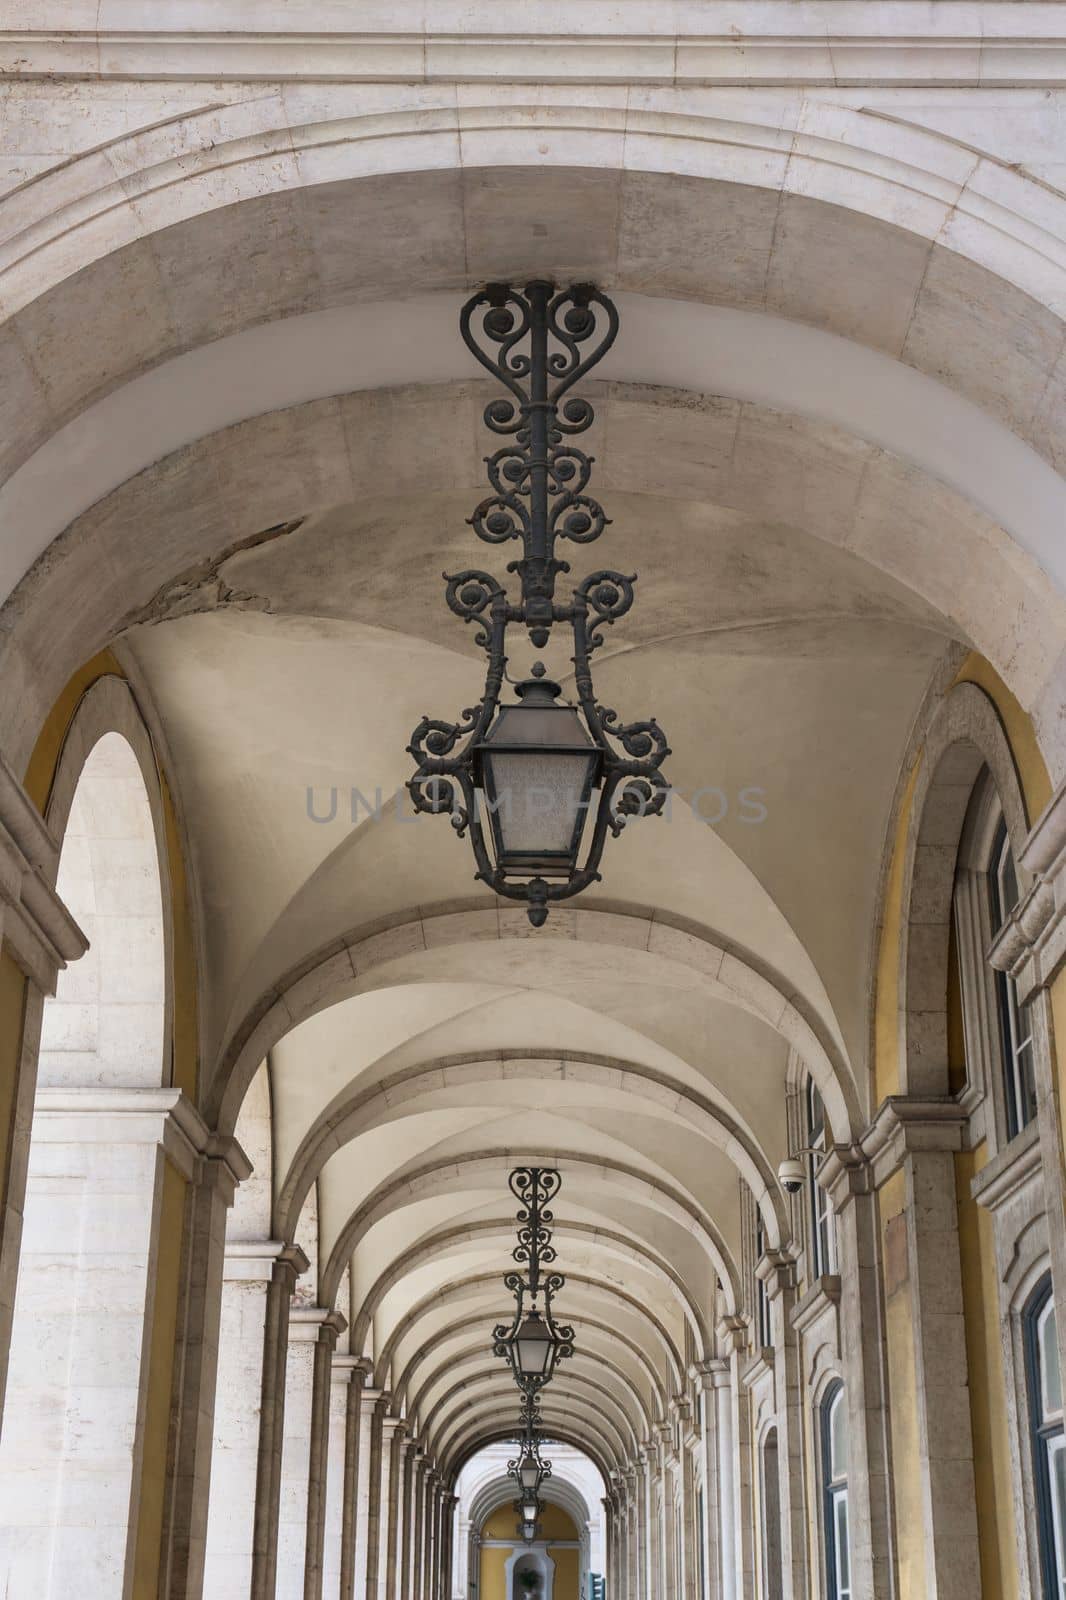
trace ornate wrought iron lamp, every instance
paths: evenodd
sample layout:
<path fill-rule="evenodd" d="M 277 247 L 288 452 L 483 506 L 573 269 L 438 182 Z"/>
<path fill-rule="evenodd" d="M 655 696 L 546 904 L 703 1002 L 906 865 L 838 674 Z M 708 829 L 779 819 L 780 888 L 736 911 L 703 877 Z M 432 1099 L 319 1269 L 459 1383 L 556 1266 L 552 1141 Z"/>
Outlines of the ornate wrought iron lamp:
<path fill-rule="evenodd" d="M 552 1476 L 552 1462 L 542 1455 L 541 1423 L 536 1394 L 523 1395 L 519 1444 L 520 1455 L 508 1463 L 508 1475 L 517 1483 L 520 1499 L 530 1498 L 539 1499 L 541 1488 L 544 1482 Z"/>
<path fill-rule="evenodd" d="M 504 1283 L 515 1297 L 515 1312 L 512 1324 L 497 1324 L 493 1336 L 493 1354 L 508 1360 L 516 1382 L 528 1401 L 550 1382 L 559 1360 L 573 1356 L 573 1328 L 555 1323 L 552 1308 L 554 1296 L 565 1283 L 563 1275 L 546 1270 L 556 1259 L 550 1224 L 554 1221 L 550 1205 L 562 1185 L 558 1170 L 526 1167 L 513 1170 L 508 1183 L 518 1202 L 518 1242 L 513 1252 L 513 1260 L 526 1270 L 507 1273 Z M 543 1313 L 537 1306 L 538 1298 L 543 1301 Z"/>
<path fill-rule="evenodd" d="M 455 722 L 423 717 L 408 748 L 419 765 L 408 785 L 416 811 L 449 815 L 459 836 L 469 833 L 479 877 L 501 896 L 525 902 L 532 925 L 543 926 L 550 904 L 575 896 L 597 879 L 607 836 L 618 835 L 631 817 L 661 813 L 669 788 L 660 767 L 670 751 L 655 718 L 625 724 L 595 697 L 590 661 L 609 627 L 630 611 L 636 578 L 606 568 L 588 573 L 564 600 L 556 597 L 556 579 L 571 567 L 554 553 L 559 539 L 584 546 L 598 539 L 609 519 L 587 491 L 593 459 L 571 442 L 594 421 L 590 403 L 569 393 L 615 342 L 619 319 L 614 304 L 591 284 L 558 291 L 548 282 L 534 281 L 522 292 L 493 283 L 467 301 L 460 318 L 461 335 L 474 356 L 510 393 L 489 403 L 483 417 L 490 432 L 509 441 L 486 458 L 491 492 L 469 519 L 479 538 L 494 545 L 520 539 L 523 555 L 506 569 L 520 578 L 517 600 L 491 574 L 472 568 L 446 577 L 446 604 L 462 620 L 479 624 L 476 640 L 489 657 L 484 695 Z M 515 685 L 516 703 L 500 703 L 507 665 L 507 629 L 524 625 L 534 650 L 544 650 L 557 623 L 572 630 L 575 704 L 568 704 L 541 660 Z"/>

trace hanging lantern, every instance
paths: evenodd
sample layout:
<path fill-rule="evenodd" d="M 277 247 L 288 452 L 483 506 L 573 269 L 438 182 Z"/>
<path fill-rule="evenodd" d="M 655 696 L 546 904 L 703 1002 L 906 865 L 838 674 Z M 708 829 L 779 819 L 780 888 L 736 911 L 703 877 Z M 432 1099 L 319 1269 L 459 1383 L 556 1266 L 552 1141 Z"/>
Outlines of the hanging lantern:
<path fill-rule="evenodd" d="M 507 567 L 519 577 L 520 595 L 513 599 L 493 575 L 474 568 L 446 576 L 446 603 L 459 618 L 477 624 L 476 640 L 489 658 L 483 696 L 455 722 L 424 716 L 407 746 L 418 767 L 408 786 L 416 812 L 449 815 L 459 836 L 470 834 L 478 877 L 504 898 L 525 902 L 532 925 L 543 926 L 550 904 L 572 897 L 596 881 L 607 836 L 617 836 L 632 817 L 662 813 L 670 787 L 660 768 L 670 751 L 655 718 L 626 724 L 596 698 L 590 660 L 611 627 L 633 606 L 635 577 L 607 569 L 591 572 L 563 599 L 556 597 L 556 580 L 570 565 L 555 554 L 558 539 L 585 546 L 598 538 L 609 520 L 587 491 L 593 460 L 571 441 L 595 420 L 591 404 L 568 393 L 610 349 L 618 329 L 618 310 L 591 284 L 559 292 L 548 282 L 534 281 L 521 294 L 507 285 L 491 284 L 468 301 L 460 314 L 460 334 L 478 361 L 505 386 L 510 397 L 492 400 L 483 414 L 488 429 L 506 442 L 486 459 L 491 492 L 469 519 L 478 537 L 491 545 L 520 541 L 523 555 Z M 534 651 L 545 649 L 556 625 L 569 629 L 574 672 L 573 705 L 537 660 L 516 687 L 517 704 L 499 702 L 507 668 L 508 629 L 523 626 Z"/>
<path fill-rule="evenodd" d="M 553 1296 L 566 1284 L 563 1275 L 543 1272 L 556 1258 L 550 1227 L 553 1218 L 549 1203 L 561 1187 L 561 1177 L 555 1169 L 520 1168 L 510 1173 L 509 1185 L 520 1203 L 518 1243 L 512 1257 L 528 1270 L 509 1273 L 503 1282 L 515 1297 L 515 1312 L 512 1324 L 497 1324 L 493 1336 L 494 1355 L 507 1359 L 516 1383 L 527 1398 L 533 1397 L 552 1380 L 558 1361 L 573 1356 L 573 1328 L 555 1323 L 552 1311 Z M 543 1300 L 543 1310 L 538 1308 L 537 1300 Z"/>

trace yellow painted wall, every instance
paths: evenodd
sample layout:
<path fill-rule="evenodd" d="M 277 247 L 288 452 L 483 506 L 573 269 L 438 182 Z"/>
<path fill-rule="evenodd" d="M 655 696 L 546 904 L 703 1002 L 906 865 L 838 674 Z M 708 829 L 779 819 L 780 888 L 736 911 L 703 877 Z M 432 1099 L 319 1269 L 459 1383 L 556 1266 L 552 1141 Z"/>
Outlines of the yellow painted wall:
<path fill-rule="evenodd" d="M 578 1541 L 578 1533 L 573 1521 L 561 1507 L 547 1503 L 541 1519 L 541 1526 L 549 1554 L 556 1566 L 552 1600 L 580 1600 L 580 1550 L 553 1544 L 553 1540 Z M 516 1541 L 503 1547 L 482 1548 L 480 1553 L 479 1600 L 513 1600 L 506 1589 L 506 1565 L 511 1556 L 526 1548 Z M 509 1502 L 495 1510 L 482 1526 L 482 1539 L 514 1540 L 517 1516 Z"/>
<path fill-rule="evenodd" d="M 955 1159 L 963 1290 L 975 1468 L 975 1486 L 980 1535 L 982 1594 L 995 1600 L 1015 1600 L 1018 1594 L 1016 1526 L 1010 1466 L 1005 1383 L 1000 1336 L 992 1217 L 970 1195 L 971 1182 L 987 1161 L 987 1147 L 984 1143 L 975 1151 L 958 1153 Z"/>

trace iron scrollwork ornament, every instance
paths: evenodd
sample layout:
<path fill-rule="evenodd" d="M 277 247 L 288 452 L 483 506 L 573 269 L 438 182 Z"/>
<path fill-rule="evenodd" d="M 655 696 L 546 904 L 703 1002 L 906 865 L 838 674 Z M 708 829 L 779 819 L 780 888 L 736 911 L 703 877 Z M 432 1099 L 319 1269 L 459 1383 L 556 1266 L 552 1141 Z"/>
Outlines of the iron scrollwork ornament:
<path fill-rule="evenodd" d="M 507 391 L 484 408 L 485 426 L 502 442 L 485 460 L 491 492 L 468 519 L 478 537 L 490 546 L 518 542 L 523 553 L 506 567 L 520 581 L 517 599 L 493 574 L 473 568 L 445 576 L 447 605 L 456 616 L 476 627 L 475 640 L 489 658 L 482 700 L 452 721 L 424 716 L 407 747 L 418 767 L 407 786 L 416 812 L 449 815 L 457 834 L 470 837 L 479 878 L 504 898 L 525 902 L 533 926 L 543 926 L 551 904 L 573 897 L 597 880 L 605 843 L 636 817 L 662 813 L 670 789 L 661 767 L 670 750 L 655 718 L 625 723 L 596 697 L 590 660 L 611 627 L 633 607 L 635 577 L 604 568 L 588 574 L 564 598 L 557 595 L 557 581 L 571 566 L 556 554 L 557 541 L 586 546 L 598 539 L 610 520 L 588 489 L 594 459 L 573 442 L 594 420 L 593 406 L 572 391 L 613 345 L 620 324 L 610 298 L 588 283 L 558 291 L 548 282 L 534 281 L 521 293 L 506 284 L 489 284 L 462 307 L 461 335 L 473 355 Z M 501 706 L 509 627 L 524 626 L 534 650 L 544 650 L 558 624 L 572 630 L 573 696 L 569 728 L 580 735 L 566 747 L 574 760 L 573 827 L 561 846 L 545 850 L 509 849 L 497 816 L 503 801 L 493 784 L 492 762 L 504 715 L 519 708 Z M 530 677 L 516 687 L 523 708 L 556 712 L 555 728 L 563 729 L 567 702 L 556 705 L 562 688 L 545 680 L 546 666 L 535 661 Z M 559 748 L 549 743 L 523 753 L 559 760 Z"/>
<path fill-rule="evenodd" d="M 550 1206 L 561 1186 L 561 1176 L 556 1169 L 524 1167 L 511 1172 L 508 1185 L 519 1203 L 517 1244 L 512 1254 L 519 1270 L 505 1274 L 504 1285 L 515 1297 L 513 1322 L 497 1324 L 493 1332 L 493 1355 L 507 1360 L 526 1405 L 525 1417 L 537 1418 L 536 1398 L 552 1379 L 558 1362 L 574 1355 L 574 1329 L 554 1321 L 553 1298 L 566 1283 L 563 1275 L 551 1269 L 556 1259 L 551 1230 L 553 1215 Z"/>

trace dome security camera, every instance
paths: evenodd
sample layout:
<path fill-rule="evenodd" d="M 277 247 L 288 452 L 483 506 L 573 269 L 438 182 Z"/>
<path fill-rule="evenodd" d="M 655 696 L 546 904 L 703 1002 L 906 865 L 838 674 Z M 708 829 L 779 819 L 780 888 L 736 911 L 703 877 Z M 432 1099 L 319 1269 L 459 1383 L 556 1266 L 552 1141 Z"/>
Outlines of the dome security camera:
<path fill-rule="evenodd" d="M 789 1195 L 798 1193 L 803 1187 L 806 1175 L 802 1161 L 793 1156 L 783 1160 L 778 1169 L 778 1178 L 783 1187 Z"/>

